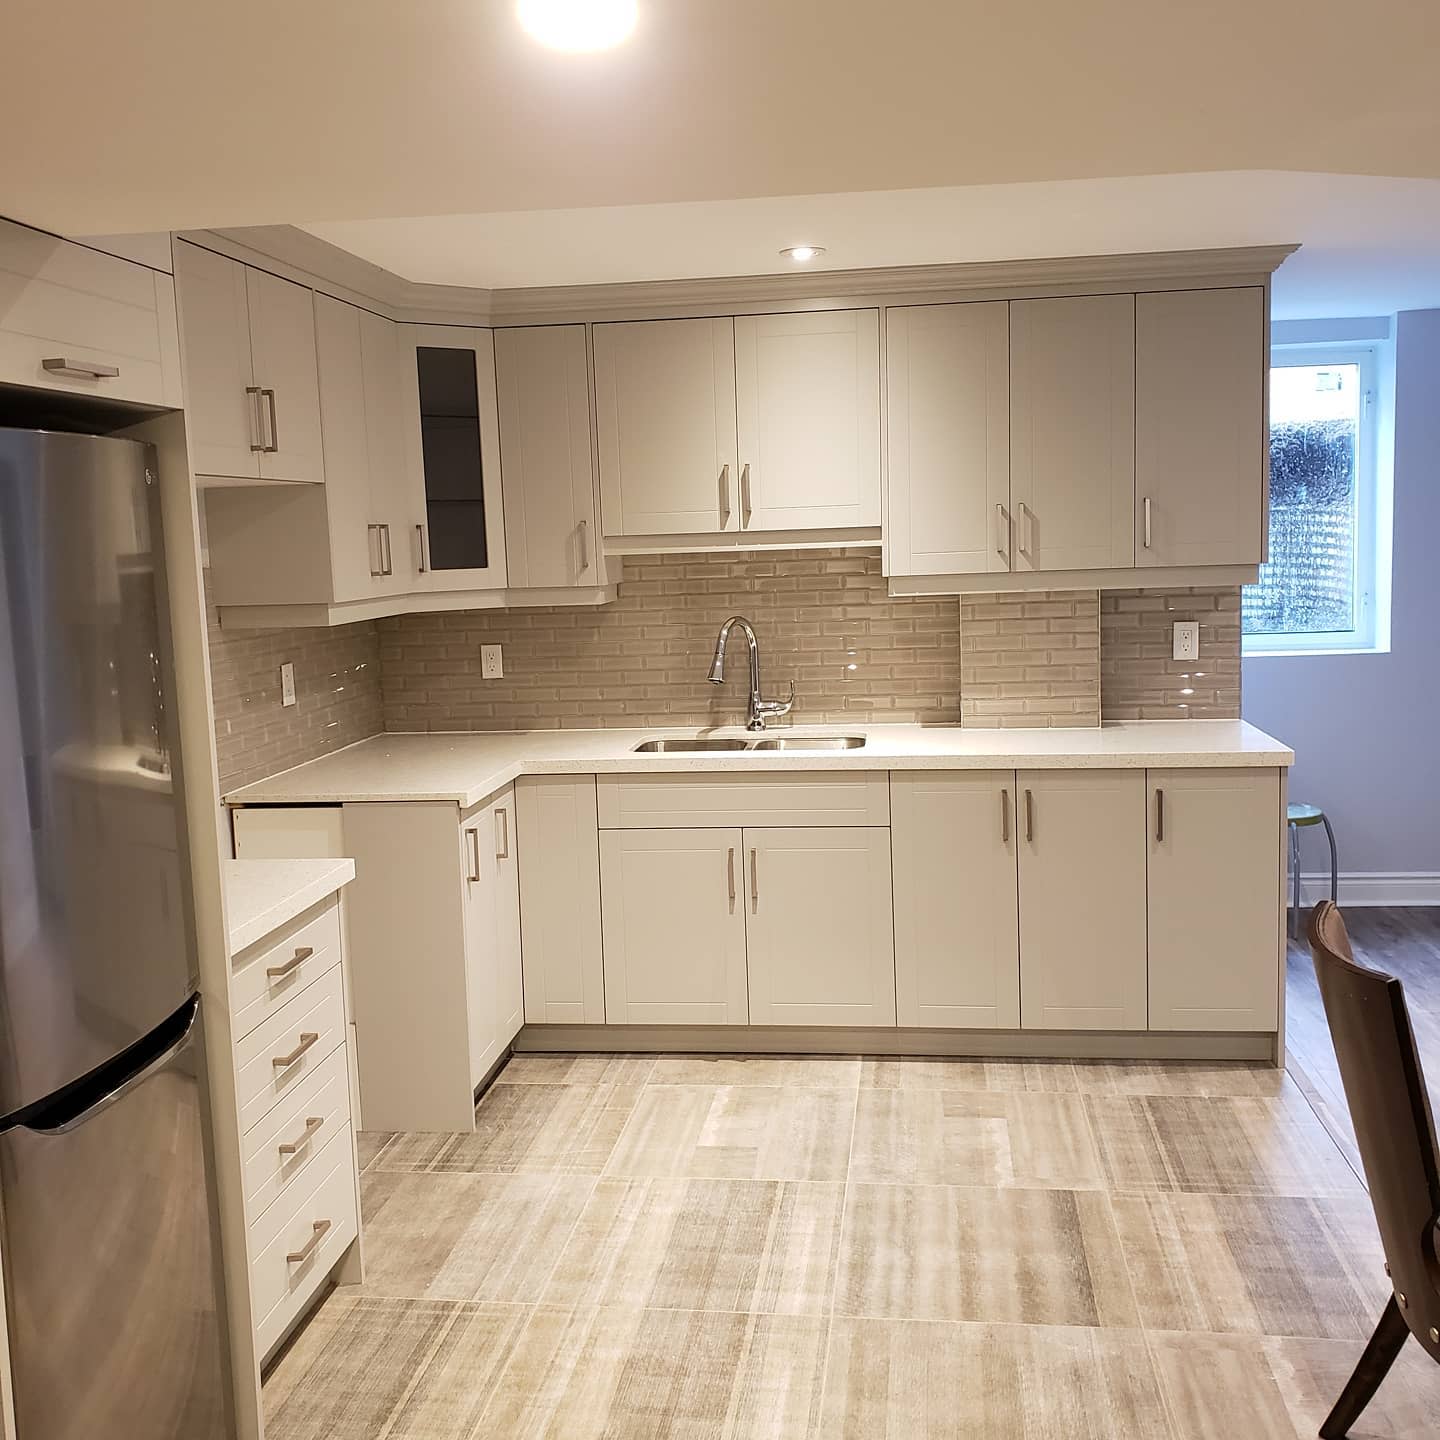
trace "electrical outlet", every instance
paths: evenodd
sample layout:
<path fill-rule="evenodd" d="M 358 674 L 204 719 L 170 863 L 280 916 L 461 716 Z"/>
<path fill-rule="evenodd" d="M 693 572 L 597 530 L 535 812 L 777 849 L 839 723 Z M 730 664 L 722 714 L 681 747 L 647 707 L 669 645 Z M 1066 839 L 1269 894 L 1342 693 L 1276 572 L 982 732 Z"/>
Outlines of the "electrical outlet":
<path fill-rule="evenodd" d="M 502 648 L 499 644 L 481 646 L 482 679 L 494 679 L 503 677 Z"/>
<path fill-rule="evenodd" d="M 294 666 L 292 662 L 285 662 L 281 667 L 282 707 L 290 707 L 296 705 Z"/>
<path fill-rule="evenodd" d="M 1200 652 L 1199 641 L 1199 624 L 1195 621 L 1180 621 L 1174 623 L 1173 630 L 1172 659 L 1179 661 L 1198 661 Z"/>

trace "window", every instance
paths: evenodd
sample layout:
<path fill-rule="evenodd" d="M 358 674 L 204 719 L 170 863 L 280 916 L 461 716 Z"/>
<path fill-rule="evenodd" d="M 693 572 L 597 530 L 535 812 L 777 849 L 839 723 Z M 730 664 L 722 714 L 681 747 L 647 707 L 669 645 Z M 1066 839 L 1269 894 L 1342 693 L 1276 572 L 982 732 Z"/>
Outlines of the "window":
<path fill-rule="evenodd" d="M 1278 347 L 1273 353 L 1270 375 L 1269 561 L 1261 566 L 1258 583 L 1244 588 L 1242 599 L 1243 648 L 1247 654 L 1361 651 L 1388 648 L 1378 584 L 1380 578 L 1377 467 L 1379 357 L 1375 345 Z"/>

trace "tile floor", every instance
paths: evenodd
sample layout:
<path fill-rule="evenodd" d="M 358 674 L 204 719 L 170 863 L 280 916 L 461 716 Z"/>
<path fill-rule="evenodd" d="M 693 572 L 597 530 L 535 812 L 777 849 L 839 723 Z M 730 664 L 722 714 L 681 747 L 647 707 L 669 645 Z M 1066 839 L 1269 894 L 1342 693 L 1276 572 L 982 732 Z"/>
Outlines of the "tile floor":
<path fill-rule="evenodd" d="M 1380 1251 L 1364 1190 L 1297 1086 L 1276 1070 L 1241 1065 L 517 1056 L 480 1104 L 474 1135 L 364 1135 L 365 1286 L 333 1292 L 274 1368 L 264 1388 L 271 1440 L 774 1440 L 820 1436 L 856 1440 L 1291 1440 L 1314 1435 L 1387 1298 Z M 1354 1436 L 1419 1437 L 1440 1433 L 1440 1369 L 1410 1346 Z"/>

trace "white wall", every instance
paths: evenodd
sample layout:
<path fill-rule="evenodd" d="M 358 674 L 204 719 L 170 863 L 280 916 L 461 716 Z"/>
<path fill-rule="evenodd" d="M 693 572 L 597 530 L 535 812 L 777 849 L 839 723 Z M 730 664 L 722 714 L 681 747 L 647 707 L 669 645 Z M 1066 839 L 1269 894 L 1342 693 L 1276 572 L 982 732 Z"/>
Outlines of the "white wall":
<path fill-rule="evenodd" d="M 1422 880 L 1342 885 L 1341 902 L 1440 902 L 1440 310 L 1401 312 L 1395 324 L 1394 519 L 1391 651 L 1385 655 L 1249 657 L 1243 663 L 1243 712 L 1246 719 L 1290 744 L 1298 757 L 1291 777 L 1290 798 L 1324 805 L 1336 829 L 1342 876 L 1426 877 Z M 1308 876 L 1329 867 L 1323 837 L 1313 830 L 1306 835 L 1303 869 Z"/>

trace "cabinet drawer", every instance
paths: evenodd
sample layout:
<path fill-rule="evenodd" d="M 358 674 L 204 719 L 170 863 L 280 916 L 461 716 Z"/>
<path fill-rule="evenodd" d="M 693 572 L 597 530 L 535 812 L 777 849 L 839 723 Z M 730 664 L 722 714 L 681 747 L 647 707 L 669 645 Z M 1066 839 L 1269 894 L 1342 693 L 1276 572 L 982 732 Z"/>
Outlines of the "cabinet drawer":
<path fill-rule="evenodd" d="M 62 390 L 160 406 L 179 406 L 178 338 L 172 277 L 21 226 L 0 221 L 0 381 L 38 388 Z M 45 369 L 45 360 L 68 360 L 75 371 Z M 91 376 L 82 372 L 85 366 L 119 373 Z"/>
<path fill-rule="evenodd" d="M 254 1221 L 267 1207 L 299 1183 L 339 1130 L 351 1120 L 346 1047 L 342 1045 L 328 1056 L 245 1135 L 243 1143 L 244 1184 L 248 1216 Z M 281 1146 L 294 1147 L 281 1152 Z"/>
<path fill-rule="evenodd" d="M 599 825 L 603 829 L 863 825 L 890 824 L 888 772 L 878 770 L 849 773 L 698 775 L 682 778 L 666 775 L 604 775 L 597 777 Z"/>
<path fill-rule="evenodd" d="M 232 964 L 230 988 L 233 1035 L 240 1039 L 246 1036 L 324 972 L 340 962 L 339 904 L 332 896 L 241 953 Z"/>
<path fill-rule="evenodd" d="M 353 1142 L 348 1124 L 325 1147 L 307 1173 L 307 1179 L 251 1226 L 251 1291 L 258 1352 L 263 1358 L 321 1287 L 329 1271 L 358 1233 Z M 316 1226 L 323 1226 L 327 1226 L 317 1240 Z M 306 1258 L 294 1261 L 289 1256 L 302 1254 Z"/>
<path fill-rule="evenodd" d="M 242 1133 L 247 1131 L 297 1088 L 302 1077 L 314 1071 L 345 1038 L 344 1009 L 340 968 L 334 967 L 292 999 L 234 1047 Z"/>

